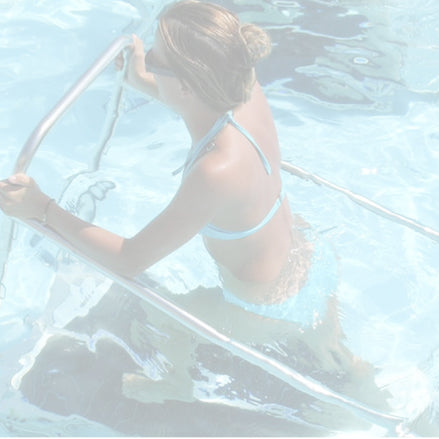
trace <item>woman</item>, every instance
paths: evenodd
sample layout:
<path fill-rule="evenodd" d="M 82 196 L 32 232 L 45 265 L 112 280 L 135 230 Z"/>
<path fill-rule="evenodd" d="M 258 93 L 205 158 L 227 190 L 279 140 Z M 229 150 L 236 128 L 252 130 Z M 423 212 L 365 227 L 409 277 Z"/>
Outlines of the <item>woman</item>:
<path fill-rule="evenodd" d="M 241 321 L 245 327 L 239 338 L 251 338 L 258 332 L 272 340 L 268 326 L 261 327 L 261 322 L 284 320 L 289 335 L 294 338 L 292 345 L 303 353 L 305 339 L 311 353 L 304 360 L 319 358 L 314 368 L 335 371 L 341 368 L 360 370 L 353 356 L 340 344 L 341 332 L 329 295 L 335 290 L 335 257 L 323 258 L 324 245 L 307 237 L 306 223 L 293 220 L 280 177 L 280 154 L 276 130 L 268 103 L 255 75 L 255 65 L 270 52 L 270 42 L 266 32 L 254 25 L 241 23 L 233 13 L 217 5 L 190 0 L 174 4 L 161 15 L 153 46 L 145 55 L 141 41 L 135 35 L 126 71 L 126 81 L 132 86 L 159 99 L 181 115 L 193 140 L 183 167 L 181 185 L 166 209 L 133 237 L 125 238 L 83 221 L 60 207 L 25 174 L 14 175 L 0 183 L 0 206 L 4 212 L 15 217 L 36 219 L 55 231 L 83 252 L 110 269 L 124 276 L 136 276 L 200 233 L 220 272 L 225 300 L 239 306 L 217 307 L 199 294 L 193 294 L 189 306 L 195 311 L 215 309 L 214 316 L 202 315 L 207 320 L 218 319 L 236 334 Z M 189 346 L 192 337 L 183 343 L 176 332 L 166 343 L 160 339 L 160 351 L 176 358 L 171 389 L 167 383 L 152 382 L 142 374 L 124 374 L 124 395 L 143 401 L 155 401 L 166 398 L 191 399 L 192 379 L 189 372 L 193 359 Z M 144 314 L 133 331 L 134 320 L 130 317 L 129 336 L 138 332 L 139 350 L 145 343 L 143 333 L 149 331 Z M 103 312 L 106 324 L 116 324 L 120 319 L 107 319 L 114 309 L 112 296 L 122 297 L 116 286 L 105 298 L 110 303 L 108 312 Z M 368 368 L 366 372 L 351 372 L 356 376 L 372 375 Z M 289 330 L 297 324 L 300 330 L 294 333 Z M 117 62 L 119 69 L 123 62 L 122 55 Z M 157 317 L 147 311 L 147 319 Z M 181 395 L 175 396 L 177 387 L 181 388 Z M 306 333 L 299 327 L 311 327 Z M 275 320 L 261 319 L 258 314 Z M 89 318 L 93 325 L 100 321 Z M 245 310 L 257 315 L 245 315 Z"/>
<path fill-rule="evenodd" d="M 128 60 L 126 81 L 132 86 L 159 99 L 181 115 L 193 140 L 183 169 L 181 186 L 166 209 L 133 237 L 125 238 L 83 221 L 60 207 L 47 195 L 41 191 L 32 178 L 22 174 L 14 175 L 0 184 L 0 206 L 6 214 L 22 218 L 32 218 L 42 222 L 99 263 L 124 276 L 135 276 L 169 254 L 199 233 L 203 235 L 205 246 L 218 265 L 226 299 L 257 313 L 276 317 L 277 308 L 267 314 L 265 305 L 281 304 L 296 295 L 306 282 L 313 248 L 300 229 L 292 226 L 292 218 L 280 177 L 280 154 L 276 131 L 268 103 L 255 75 L 255 64 L 270 52 L 270 42 L 266 32 L 254 25 L 241 23 L 233 13 L 217 5 L 190 0 L 174 4 L 161 15 L 153 46 L 145 56 L 142 42 L 134 35 L 132 50 Z"/>

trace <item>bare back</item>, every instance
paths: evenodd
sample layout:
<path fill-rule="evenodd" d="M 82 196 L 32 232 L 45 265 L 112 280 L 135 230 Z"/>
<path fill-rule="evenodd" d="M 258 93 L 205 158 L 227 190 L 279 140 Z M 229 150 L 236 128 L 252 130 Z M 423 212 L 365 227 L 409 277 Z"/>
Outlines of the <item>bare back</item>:
<path fill-rule="evenodd" d="M 256 83 L 251 99 L 234 111 L 234 117 L 252 136 L 269 162 L 272 170 L 271 175 L 267 175 L 259 157 L 246 137 L 231 125 L 227 125 L 215 139 L 215 148 L 202 158 L 199 165 L 208 169 L 221 167 L 225 170 L 220 183 L 226 194 L 224 203 L 211 221 L 214 225 L 227 230 L 242 230 L 250 228 L 261 221 L 270 209 L 281 191 L 280 164 L 280 154 L 277 135 L 270 109 L 260 86 Z M 275 280 L 284 264 L 291 247 L 291 215 L 288 203 L 285 198 L 278 211 L 265 226 L 250 236 L 240 239 L 225 241 L 208 237 L 204 239 L 207 248 L 222 270 L 244 282 L 266 283 Z"/>

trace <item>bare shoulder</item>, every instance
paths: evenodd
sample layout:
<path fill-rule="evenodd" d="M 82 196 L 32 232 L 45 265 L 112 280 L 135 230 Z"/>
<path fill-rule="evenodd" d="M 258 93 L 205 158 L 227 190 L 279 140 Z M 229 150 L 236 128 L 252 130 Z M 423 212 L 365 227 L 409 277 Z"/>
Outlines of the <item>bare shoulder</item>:
<path fill-rule="evenodd" d="M 212 149 L 202 156 L 193 167 L 186 178 L 188 184 L 203 188 L 211 195 L 215 197 L 224 197 L 232 190 L 235 184 L 236 174 L 239 170 L 239 158 L 234 154 L 230 154 L 229 145 L 222 142 L 216 142 Z"/>

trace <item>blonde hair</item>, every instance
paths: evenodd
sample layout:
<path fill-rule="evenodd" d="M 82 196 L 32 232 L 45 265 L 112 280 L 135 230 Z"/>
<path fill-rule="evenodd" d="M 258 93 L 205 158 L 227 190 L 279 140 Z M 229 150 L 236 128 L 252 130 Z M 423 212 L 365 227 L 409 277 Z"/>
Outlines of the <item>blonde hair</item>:
<path fill-rule="evenodd" d="M 162 13 L 159 22 L 159 31 L 167 51 L 166 56 L 170 66 L 182 80 L 186 82 L 201 99 L 213 108 L 220 111 L 227 111 L 248 100 L 255 80 L 254 68 L 258 61 L 269 54 L 271 50 L 271 41 L 266 32 L 254 24 L 241 23 L 236 15 L 223 7 L 210 3 L 193 0 L 187 0 L 173 4 Z"/>

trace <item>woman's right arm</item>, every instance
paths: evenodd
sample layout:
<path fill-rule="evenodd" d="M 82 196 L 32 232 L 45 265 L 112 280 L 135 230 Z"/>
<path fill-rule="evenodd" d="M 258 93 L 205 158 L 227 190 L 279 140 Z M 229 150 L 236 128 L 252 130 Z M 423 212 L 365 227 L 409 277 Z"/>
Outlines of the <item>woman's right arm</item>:
<path fill-rule="evenodd" d="M 165 209 L 134 236 L 127 238 L 82 220 L 63 209 L 51 200 L 49 196 L 42 192 L 34 180 L 25 174 L 16 174 L 0 182 L 0 208 L 8 215 L 23 219 L 30 218 L 41 222 L 64 238 L 76 248 L 102 265 L 119 274 L 128 277 L 137 275 L 184 244 L 194 236 L 212 219 L 223 204 L 223 199 L 229 195 L 224 189 L 223 169 L 221 167 L 217 177 L 208 170 L 193 171 L 188 174 L 173 199 Z"/>
<path fill-rule="evenodd" d="M 145 64 L 145 54 L 142 40 L 135 35 L 132 36 L 133 42 L 130 52 L 126 55 L 124 60 L 124 54 L 122 51 L 115 61 L 116 69 L 121 70 L 123 67 L 125 62 L 127 63 L 125 75 L 125 82 L 137 90 L 158 99 L 158 93 L 156 83 L 153 74 L 146 71 Z"/>

